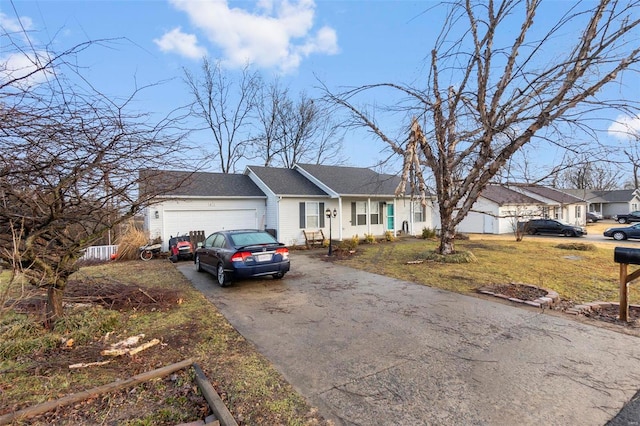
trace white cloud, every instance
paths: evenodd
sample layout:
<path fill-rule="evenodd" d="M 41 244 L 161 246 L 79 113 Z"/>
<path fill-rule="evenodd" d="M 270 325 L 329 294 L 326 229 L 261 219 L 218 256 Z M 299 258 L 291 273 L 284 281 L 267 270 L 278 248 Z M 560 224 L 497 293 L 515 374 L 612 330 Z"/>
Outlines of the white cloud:
<path fill-rule="evenodd" d="M 608 129 L 609 134 L 616 138 L 626 140 L 636 140 L 640 138 L 640 113 L 634 117 L 626 116 L 618 116 Z"/>
<path fill-rule="evenodd" d="M 206 55 L 206 49 L 198 45 L 197 37 L 195 35 L 183 33 L 180 27 L 178 27 L 166 33 L 159 39 L 153 39 L 154 43 L 164 52 L 174 52 L 192 59 L 198 59 Z"/>
<path fill-rule="evenodd" d="M 18 19 L 12 18 L 5 14 L 0 11 L 0 25 L 6 33 L 11 34 L 16 33 L 20 33 L 24 30 L 27 31 L 33 28 L 33 21 L 28 17 L 21 17 Z"/>
<path fill-rule="evenodd" d="M 0 81 L 7 82 L 15 80 L 13 85 L 25 90 L 35 85 L 43 83 L 47 79 L 48 75 L 53 75 L 52 69 L 37 71 L 38 69 L 43 67 L 50 59 L 47 52 L 42 51 L 34 54 L 15 53 L 0 58 Z"/>
<path fill-rule="evenodd" d="M 326 26 L 315 33 L 312 32 L 315 13 L 315 4 L 313 0 L 290 1 L 286 0 L 259 0 L 255 5 L 255 12 L 250 12 L 244 9 L 229 6 L 226 0 L 195 1 L 191 0 L 169 0 L 176 8 L 187 13 L 193 25 L 206 36 L 209 41 L 223 50 L 223 62 L 231 66 L 240 67 L 249 63 L 266 68 L 277 68 L 284 72 L 295 70 L 304 58 L 314 53 L 333 54 L 338 52 L 337 34 L 334 29 Z"/>

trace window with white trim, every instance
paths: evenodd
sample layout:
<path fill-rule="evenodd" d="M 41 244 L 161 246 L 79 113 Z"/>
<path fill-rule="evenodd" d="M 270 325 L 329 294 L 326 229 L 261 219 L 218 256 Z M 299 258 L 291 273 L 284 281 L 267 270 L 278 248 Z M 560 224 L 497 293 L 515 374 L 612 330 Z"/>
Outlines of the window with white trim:
<path fill-rule="evenodd" d="M 306 202 L 305 210 L 306 210 L 305 216 L 306 220 L 306 228 L 319 228 L 319 206 L 317 202 Z"/>
<path fill-rule="evenodd" d="M 426 207 L 421 204 L 423 203 L 414 203 L 413 210 L 413 221 L 414 223 L 419 222 L 425 222 L 426 218 Z"/>
<path fill-rule="evenodd" d="M 382 223 L 380 215 L 380 203 L 376 202 L 372 202 L 371 205 L 371 211 L 370 216 L 371 222 L 369 222 L 373 225 Z"/>
<path fill-rule="evenodd" d="M 575 208 L 575 215 L 576 219 L 581 218 L 582 214 L 582 206 L 576 205 Z"/>
<path fill-rule="evenodd" d="M 351 214 L 351 222 L 352 226 L 365 225 L 367 224 L 367 201 L 359 201 L 357 202 L 352 202 L 351 205 L 352 209 Z"/>
<path fill-rule="evenodd" d="M 300 212 L 300 221 L 299 225 L 300 229 L 313 229 L 322 228 L 325 226 L 324 215 L 324 202 L 299 202 Z"/>

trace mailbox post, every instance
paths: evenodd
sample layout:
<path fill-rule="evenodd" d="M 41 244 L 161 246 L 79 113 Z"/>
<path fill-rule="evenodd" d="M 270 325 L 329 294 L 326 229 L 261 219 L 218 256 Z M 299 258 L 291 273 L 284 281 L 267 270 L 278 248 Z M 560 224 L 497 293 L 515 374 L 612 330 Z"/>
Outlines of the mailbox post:
<path fill-rule="evenodd" d="M 640 265 L 640 249 L 637 249 L 625 247 L 615 247 L 614 252 L 614 261 L 620 264 L 620 287 L 619 320 L 627 322 L 628 320 L 628 313 L 629 309 L 628 296 L 628 284 L 632 281 L 640 277 L 640 269 L 637 270 L 630 274 L 628 274 L 628 264 Z"/>

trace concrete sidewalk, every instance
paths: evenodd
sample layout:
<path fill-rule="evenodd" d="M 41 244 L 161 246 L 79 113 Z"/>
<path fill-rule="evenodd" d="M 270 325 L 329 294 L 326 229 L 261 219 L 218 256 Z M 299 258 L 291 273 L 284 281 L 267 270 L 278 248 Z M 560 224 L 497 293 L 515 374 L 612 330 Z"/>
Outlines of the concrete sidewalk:
<path fill-rule="evenodd" d="M 344 425 L 404 425 L 437 424 L 494 425 L 512 424 L 529 425 L 602 425 L 614 417 L 640 388 L 640 339 L 546 314 L 541 311 L 512 306 L 426 287 L 336 265 L 305 255 L 293 254 L 291 272 L 282 280 L 263 279 L 238 282 L 227 288 L 218 288 L 212 276 L 196 273 L 190 263 L 179 264 L 178 268 L 210 299 L 237 330 L 257 347 L 301 394 L 327 418 Z"/>

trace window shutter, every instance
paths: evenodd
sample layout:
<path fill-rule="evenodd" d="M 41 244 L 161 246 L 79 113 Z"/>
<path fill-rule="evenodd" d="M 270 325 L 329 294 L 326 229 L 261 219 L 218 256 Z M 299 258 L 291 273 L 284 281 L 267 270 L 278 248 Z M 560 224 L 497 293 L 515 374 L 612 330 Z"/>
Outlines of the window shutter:
<path fill-rule="evenodd" d="M 352 226 L 356 226 L 357 225 L 356 218 L 356 204 L 357 203 L 353 202 L 351 204 L 351 224 Z"/>
<path fill-rule="evenodd" d="M 325 203 L 321 202 L 319 204 L 319 226 L 320 228 L 324 228 L 325 226 L 325 211 L 324 204 Z"/>
<path fill-rule="evenodd" d="M 306 224 L 305 209 L 305 204 L 304 202 L 300 202 L 299 205 L 299 210 L 300 214 L 299 219 L 299 225 L 300 229 L 304 229 Z"/>

